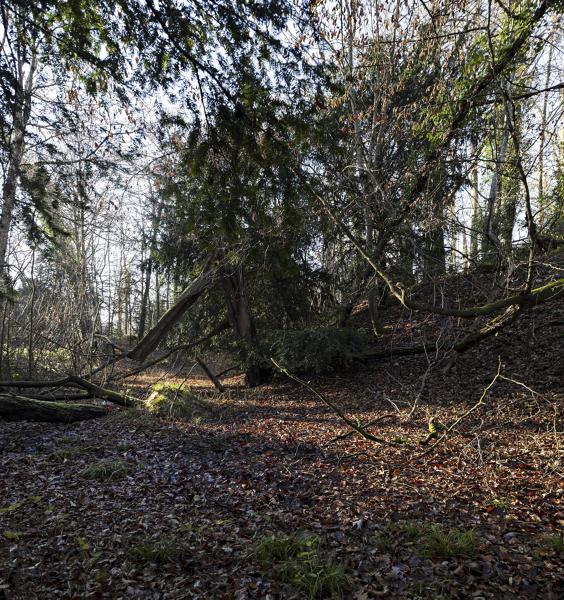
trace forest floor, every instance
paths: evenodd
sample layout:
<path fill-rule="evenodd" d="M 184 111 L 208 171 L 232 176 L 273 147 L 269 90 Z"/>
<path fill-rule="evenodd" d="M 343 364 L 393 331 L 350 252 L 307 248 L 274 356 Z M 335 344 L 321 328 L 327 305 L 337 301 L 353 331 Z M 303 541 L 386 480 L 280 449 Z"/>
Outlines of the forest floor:
<path fill-rule="evenodd" d="M 348 430 L 338 417 L 305 388 L 284 379 L 254 390 L 244 389 L 241 376 L 225 380 L 227 391 L 220 395 L 203 379 L 187 380 L 208 401 L 205 410 L 191 421 L 175 421 L 117 409 L 107 418 L 73 424 L 0 423 L 0 599 L 98 598 L 201 599 L 306 598 L 317 591 L 320 597 L 340 596 L 353 599 L 543 598 L 556 600 L 563 597 L 562 470 L 558 432 L 562 430 L 562 335 L 563 306 L 539 306 L 508 330 L 461 357 L 448 373 L 429 356 L 394 358 L 307 380 L 362 423 L 389 414 L 371 432 L 386 439 L 411 443 L 415 448 L 373 443 L 356 436 L 335 440 Z M 416 341 L 441 327 L 457 327 L 453 320 L 415 320 L 399 310 L 389 315 L 390 328 L 381 344 Z M 497 372 L 499 359 L 507 380 L 498 380 L 479 407 L 431 452 L 419 443 L 426 435 L 429 416 L 448 424 L 475 405 Z M 139 394 L 160 377 L 171 376 L 156 371 L 133 382 Z M 362 311 L 356 316 L 359 328 L 365 317 Z"/>

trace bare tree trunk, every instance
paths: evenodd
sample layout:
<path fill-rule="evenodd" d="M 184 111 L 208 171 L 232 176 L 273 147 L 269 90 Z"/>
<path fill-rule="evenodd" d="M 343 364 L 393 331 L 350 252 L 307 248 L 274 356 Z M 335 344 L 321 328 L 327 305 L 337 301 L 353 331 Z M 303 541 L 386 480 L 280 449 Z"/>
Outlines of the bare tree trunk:
<path fill-rule="evenodd" d="M 378 336 L 383 335 L 384 331 L 384 327 L 379 313 L 379 292 L 377 284 L 375 284 L 369 289 L 368 294 L 368 306 L 374 335 Z"/>
<path fill-rule="evenodd" d="M 450 256 L 450 261 L 449 270 L 454 273 L 457 267 L 458 241 L 458 231 L 456 211 L 455 203 L 453 200 L 453 203 L 449 210 L 451 218 L 450 221 Z"/>
<path fill-rule="evenodd" d="M 479 200 L 479 176 L 478 165 L 479 151 L 475 142 L 473 142 L 474 146 L 474 150 L 473 154 L 475 157 L 471 172 L 472 187 L 471 202 L 471 219 L 470 224 L 471 228 L 470 237 L 470 258 L 474 261 L 478 261 L 480 250 L 480 234 L 479 232 L 483 230 L 483 226 Z"/>
<path fill-rule="evenodd" d="M 161 219 L 163 207 L 163 201 L 160 199 L 156 212 L 154 210 L 152 217 L 152 222 L 151 237 L 147 249 L 147 257 L 145 265 L 145 272 L 144 285 L 141 302 L 138 331 L 138 340 L 142 339 L 145 333 L 149 298 L 150 296 L 150 285 L 152 273 L 153 261 L 153 257 L 156 250 L 156 243 L 157 239 L 158 225 Z"/>
<path fill-rule="evenodd" d="M 3 203 L 0 215 L 0 284 L 7 291 L 9 287 L 9 276 L 7 260 L 7 249 L 17 192 L 18 180 L 25 148 L 25 137 L 31 111 L 33 81 L 36 67 L 36 55 L 33 51 L 27 78 L 24 74 L 24 58 L 18 57 L 18 72 L 15 87 L 15 108 L 13 116 L 13 132 L 9 145 L 9 155 L 7 172 L 2 191 L 3 195 Z"/>
<path fill-rule="evenodd" d="M 540 147 L 539 150 L 538 175 L 538 196 L 539 224 L 542 226 L 547 220 L 544 184 L 544 164 L 545 150 L 548 109 L 549 92 L 545 92 L 543 100 L 543 105 L 541 119 L 541 128 L 539 140 Z M 545 88 L 549 88 L 552 70 L 553 51 L 554 47 L 553 43 L 549 43 L 549 51 L 547 61 L 547 67 L 545 84 Z M 553 32 L 556 32 L 556 24 L 555 22 Z"/>
<path fill-rule="evenodd" d="M 500 247 L 500 242 L 496 232 L 497 228 L 496 219 L 496 201 L 500 192 L 501 184 L 502 169 L 505 159 L 509 142 L 510 130 L 510 125 L 507 119 L 504 119 L 504 125 L 502 137 L 496 159 L 495 168 L 490 186 L 487 204 L 487 214 L 484 226 L 485 230 L 484 232 L 491 245 L 498 251 Z"/>

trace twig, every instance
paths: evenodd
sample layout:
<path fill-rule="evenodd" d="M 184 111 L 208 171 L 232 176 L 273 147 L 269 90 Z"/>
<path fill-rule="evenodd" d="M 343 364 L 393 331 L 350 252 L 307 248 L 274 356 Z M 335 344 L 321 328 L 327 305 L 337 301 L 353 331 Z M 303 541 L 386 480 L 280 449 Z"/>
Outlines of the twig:
<path fill-rule="evenodd" d="M 394 413 L 387 413 L 376 418 L 361 426 L 365 429 L 374 425 L 386 418 L 394 417 L 395 418 L 400 418 L 398 414 Z M 343 440 L 353 435 L 356 431 L 350 431 L 340 435 L 333 438 L 329 443 L 334 443 L 334 442 Z"/>
<path fill-rule="evenodd" d="M 306 388 L 338 415 L 340 419 L 346 423 L 352 429 L 367 440 L 386 445 L 413 448 L 410 444 L 386 439 L 373 435 L 362 426 L 348 417 L 332 402 L 308 383 L 300 379 L 296 376 L 292 374 L 285 368 L 281 366 L 272 358 L 270 360 L 278 370 L 294 381 Z"/>
<path fill-rule="evenodd" d="M 485 387 L 478 402 L 460 416 L 453 424 L 446 428 L 441 436 L 437 439 L 435 443 L 424 452 L 415 458 L 419 459 L 427 455 L 435 449 L 459 423 L 480 407 L 485 404 L 484 400 L 487 394 L 501 376 L 501 361 L 499 361 L 497 371 L 491 382 Z"/>

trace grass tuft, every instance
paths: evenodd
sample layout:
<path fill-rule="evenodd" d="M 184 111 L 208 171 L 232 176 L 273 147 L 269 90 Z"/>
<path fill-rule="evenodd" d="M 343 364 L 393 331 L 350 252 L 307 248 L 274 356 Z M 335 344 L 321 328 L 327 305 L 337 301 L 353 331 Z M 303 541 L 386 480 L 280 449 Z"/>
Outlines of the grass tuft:
<path fill-rule="evenodd" d="M 269 569 L 274 577 L 282 582 L 290 584 L 300 593 L 300 597 L 310 599 L 329 596 L 340 593 L 349 583 L 349 577 L 345 566 L 322 556 L 320 552 L 320 540 L 318 536 L 302 533 L 287 535 L 270 535 L 258 537 L 253 544 L 252 555 L 262 566 Z"/>
<path fill-rule="evenodd" d="M 442 525 L 415 521 L 413 522 L 400 522 L 389 525 L 390 532 L 405 536 L 409 541 L 414 542 L 421 555 L 425 557 L 439 557 L 443 558 L 464 557 L 470 557 L 475 555 L 478 547 L 478 540 L 474 530 L 462 530 L 455 528 L 449 528 Z"/>
<path fill-rule="evenodd" d="M 132 547 L 129 552 L 129 558 L 134 562 L 138 564 L 143 564 L 152 563 L 163 564 L 174 561 L 182 554 L 182 548 L 174 538 L 148 538 Z"/>
<path fill-rule="evenodd" d="M 378 552 L 383 553 L 388 553 L 393 547 L 393 539 L 389 531 L 379 531 L 374 534 L 372 538 L 372 543 L 374 547 Z"/>
<path fill-rule="evenodd" d="M 132 470 L 132 466 L 129 462 L 120 460 L 114 460 L 112 461 L 102 461 L 89 466 L 80 471 L 80 476 L 86 479 L 99 480 L 104 480 L 122 477 Z"/>
<path fill-rule="evenodd" d="M 540 538 L 540 544 L 545 548 L 553 551 L 560 554 L 564 554 L 564 534 L 562 533 L 546 534 Z"/>
<path fill-rule="evenodd" d="M 304 553 L 311 552 L 317 552 L 319 544 L 319 540 L 318 536 L 301 533 L 288 535 L 270 535 L 262 536 L 256 539 L 253 545 L 252 556 L 265 567 L 277 562 L 292 560 Z"/>
<path fill-rule="evenodd" d="M 73 457 L 81 455 L 87 453 L 92 450 L 92 447 L 85 445 L 73 445 L 68 445 L 58 449 L 51 452 L 50 456 L 56 460 L 62 462 L 66 461 Z"/>
<path fill-rule="evenodd" d="M 475 555 L 478 547 L 478 540 L 474 530 L 461 530 L 454 528 L 446 528 L 441 525 L 436 524 L 432 524 L 422 536 L 419 541 L 421 555 L 427 557 L 439 557 L 448 559 L 455 557 L 470 557 Z"/>

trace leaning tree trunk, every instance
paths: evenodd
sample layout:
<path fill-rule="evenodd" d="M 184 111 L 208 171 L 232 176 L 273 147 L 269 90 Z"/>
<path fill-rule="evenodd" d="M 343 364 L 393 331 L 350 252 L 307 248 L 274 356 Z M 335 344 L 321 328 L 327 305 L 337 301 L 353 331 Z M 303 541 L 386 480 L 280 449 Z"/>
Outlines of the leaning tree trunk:
<path fill-rule="evenodd" d="M 140 361 L 145 360 L 157 347 L 160 341 L 167 335 L 170 330 L 186 312 L 213 283 L 215 280 L 215 266 L 216 254 L 212 253 L 208 257 L 206 261 L 201 274 L 189 284 L 189 285 L 182 293 L 171 308 L 167 310 L 154 326 L 150 329 L 134 348 L 127 353 L 127 357 Z"/>
<path fill-rule="evenodd" d="M 11 395 L 0 395 L 0 418 L 18 421 L 24 420 L 48 422 L 53 423 L 67 423 L 102 417 L 108 414 L 108 410 L 100 406 L 81 404 L 37 400 L 21 396 Z"/>

